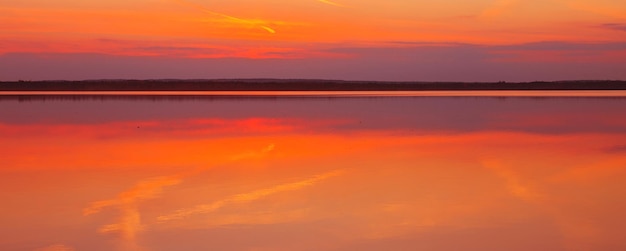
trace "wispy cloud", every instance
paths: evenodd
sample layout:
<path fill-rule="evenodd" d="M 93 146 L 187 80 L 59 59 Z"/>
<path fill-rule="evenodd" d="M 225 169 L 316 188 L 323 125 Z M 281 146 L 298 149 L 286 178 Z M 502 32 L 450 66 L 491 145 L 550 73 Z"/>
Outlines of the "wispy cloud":
<path fill-rule="evenodd" d="M 597 1 L 577 0 L 557 0 L 570 8 L 577 10 L 607 17 L 622 19 L 626 16 L 626 8 L 624 8 L 624 3 L 619 1 L 601 0 Z"/>
<path fill-rule="evenodd" d="M 626 31 L 626 23 L 606 23 L 599 26 L 609 29 L 622 31 Z"/>
<path fill-rule="evenodd" d="M 625 153 L 626 151 L 626 145 L 615 145 L 604 149 L 604 152 L 612 154 L 623 153 Z"/>
<path fill-rule="evenodd" d="M 502 16 L 504 14 L 512 9 L 519 1 L 520 0 L 496 0 L 479 15 L 479 17 L 486 18 L 493 18 Z"/>
<path fill-rule="evenodd" d="M 323 0 L 317 0 L 320 2 L 326 4 L 335 6 L 340 7 L 347 7 L 344 5 L 339 3 L 333 2 L 335 1 Z"/>
<path fill-rule="evenodd" d="M 201 5 L 191 2 L 184 0 L 171 0 L 185 6 L 200 10 L 211 15 L 223 18 L 228 21 L 239 25 L 245 25 L 259 28 L 264 30 L 271 34 L 275 34 L 276 32 L 274 29 L 264 24 L 266 22 L 260 21 L 240 18 L 222 13 L 211 10 Z"/>
<path fill-rule="evenodd" d="M 343 171 L 341 170 L 336 170 L 334 171 L 322 174 L 303 180 L 295 182 L 283 184 L 268 188 L 261 189 L 245 193 L 238 194 L 225 199 L 206 204 L 199 205 L 194 207 L 178 210 L 171 214 L 160 216 L 156 219 L 160 222 L 164 222 L 182 219 L 192 215 L 209 213 L 217 210 L 227 205 L 233 204 L 246 203 L 261 199 L 276 193 L 299 190 L 313 185 L 318 182 L 334 176 L 340 175 Z"/>

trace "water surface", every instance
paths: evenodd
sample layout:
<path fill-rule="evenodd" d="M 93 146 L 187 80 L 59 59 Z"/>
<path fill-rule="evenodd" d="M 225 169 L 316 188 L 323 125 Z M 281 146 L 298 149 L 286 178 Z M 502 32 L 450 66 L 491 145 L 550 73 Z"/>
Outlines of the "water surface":
<path fill-rule="evenodd" d="M 624 250 L 626 201 L 626 98 L 580 95 L 576 97 L 516 97 L 499 94 L 494 97 L 378 96 L 356 97 L 334 96 L 249 97 L 183 96 L 3 96 L 0 100 L 0 199 L 0 251 L 103 250 L 336 250 Z"/>

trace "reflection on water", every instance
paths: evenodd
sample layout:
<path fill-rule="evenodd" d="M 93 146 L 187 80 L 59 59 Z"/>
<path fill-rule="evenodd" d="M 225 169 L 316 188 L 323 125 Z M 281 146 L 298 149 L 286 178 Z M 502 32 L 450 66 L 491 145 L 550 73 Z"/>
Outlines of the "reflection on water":
<path fill-rule="evenodd" d="M 9 98 L 0 101 L 0 199 L 0 250 L 54 251 L 65 250 L 139 250 L 144 251 L 177 250 L 515 250 L 624 250 L 626 179 L 626 98 L 473 98 L 427 97 L 347 98 L 282 98 L 256 99 L 191 97 L 136 99 L 126 97 L 121 99 L 40 99 L 24 100 Z"/>

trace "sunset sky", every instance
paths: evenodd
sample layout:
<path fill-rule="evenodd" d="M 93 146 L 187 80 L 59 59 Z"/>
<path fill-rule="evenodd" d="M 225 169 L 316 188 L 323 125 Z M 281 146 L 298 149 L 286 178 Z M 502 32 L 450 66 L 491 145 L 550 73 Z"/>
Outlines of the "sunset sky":
<path fill-rule="evenodd" d="M 234 78 L 299 78 L 365 80 L 438 81 L 515 81 L 593 79 L 626 79 L 626 0 L 449 0 L 431 1 L 397 0 L 384 1 L 366 0 L 57 0 L 0 0 L 0 81 L 56 79 L 78 80 L 83 79 Z"/>

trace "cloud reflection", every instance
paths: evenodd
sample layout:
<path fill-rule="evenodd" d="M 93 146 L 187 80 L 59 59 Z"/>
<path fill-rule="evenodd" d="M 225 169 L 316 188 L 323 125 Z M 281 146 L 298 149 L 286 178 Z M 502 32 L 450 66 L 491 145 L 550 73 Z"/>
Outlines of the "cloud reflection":
<path fill-rule="evenodd" d="M 274 150 L 275 146 L 274 144 L 270 144 L 261 150 L 262 151 L 256 152 L 254 151 L 241 154 L 238 154 L 231 157 L 231 160 L 235 160 L 233 161 L 245 159 L 262 157 L 263 156 Z"/>
<path fill-rule="evenodd" d="M 510 193 L 516 197 L 528 202 L 534 202 L 542 196 L 527 185 L 522 183 L 519 179 L 517 174 L 511 169 L 506 167 L 500 162 L 496 160 L 487 160 L 483 161 L 483 165 L 505 180 L 508 189 Z"/>
<path fill-rule="evenodd" d="M 165 187 L 175 185 L 181 182 L 181 177 L 177 175 L 175 176 L 167 176 L 149 179 L 140 182 L 130 189 L 119 194 L 116 199 L 98 201 L 94 202 L 88 207 L 83 210 L 83 215 L 89 215 L 97 213 L 108 207 L 117 207 L 120 211 L 120 215 L 117 223 L 106 225 L 99 229 L 99 233 L 112 233 L 119 234 L 122 241 L 120 244 L 120 250 L 127 251 L 142 250 L 137 242 L 137 234 L 144 229 L 141 220 L 141 215 L 138 206 L 139 202 L 149 199 L 155 198 L 159 196 Z"/>
<path fill-rule="evenodd" d="M 239 194 L 233 196 L 228 198 L 213 202 L 212 203 L 199 205 L 191 208 L 177 210 L 175 213 L 167 215 L 159 216 L 156 220 L 163 222 L 182 219 L 192 215 L 209 213 L 217 210 L 227 205 L 234 204 L 246 203 L 261 199 L 274 194 L 282 192 L 293 191 L 308 187 L 328 178 L 339 175 L 344 171 L 342 169 L 333 171 L 318 175 L 311 178 L 295 182 L 282 184 L 272 187 Z"/>
<path fill-rule="evenodd" d="M 137 241 L 137 235 L 145 228 L 141 221 L 141 214 L 138 208 L 139 203 L 146 200 L 159 197 L 165 187 L 176 185 L 183 181 L 184 178 L 209 169 L 211 167 L 200 167 L 189 172 L 185 172 L 169 176 L 165 176 L 147 179 L 139 182 L 132 188 L 119 194 L 115 199 L 103 200 L 94 202 L 88 207 L 83 210 L 83 216 L 91 215 L 99 212 L 108 207 L 113 207 L 118 208 L 121 214 L 116 223 L 105 225 L 100 228 L 98 232 L 106 234 L 109 233 L 119 234 L 122 241 L 120 245 L 120 250 L 129 251 L 142 250 Z M 224 203 L 233 201 L 238 202 L 253 200 L 257 197 L 265 196 L 279 191 L 296 189 L 323 178 L 331 174 L 324 176 L 317 176 L 311 179 L 296 183 L 288 184 L 276 187 L 269 190 L 261 190 L 250 193 L 238 195 L 227 201 L 218 202 L 207 206 L 220 208 Z M 263 157 L 275 148 L 275 144 L 270 144 L 259 151 L 234 155 L 229 159 L 236 161 Z M 208 210 L 205 205 L 201 210 Z"/>

